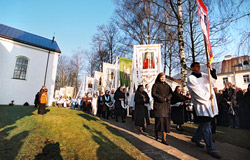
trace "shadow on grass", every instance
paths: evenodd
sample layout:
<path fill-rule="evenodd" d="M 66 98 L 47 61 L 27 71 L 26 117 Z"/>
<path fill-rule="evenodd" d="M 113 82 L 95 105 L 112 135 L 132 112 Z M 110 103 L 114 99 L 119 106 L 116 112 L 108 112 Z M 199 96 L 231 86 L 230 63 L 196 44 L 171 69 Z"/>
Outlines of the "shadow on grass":
<path fill-rule="evenodd" d="M 121 123 L 115 122 L 111 120 L 112 121 L 108 121 L 108 123 L 115 125 L 123 129 L 124 130 L 117 129 L 112 127 L 107 124 L 103 123 L 102 124 L 106 126 L 106 127 L 111 133 L 115 135 L 124 137 L 124 138 L 136 147 L 136 148 L 147 156 L 153 159 L 161 160 L 167 159 L 178 160 L 180 159 L 176 157 L 170 154 L 169 154 L 163 150 L 155 147 L 152 145 L 148 143 L 147 143 L 133 135 L 126 131 L 134 132 L 138 132 L 139 135 L 138 129 L 134 129 L 134 122 L 133 124 L 133 128 L 129 128 L 129 124 L 128 126 L 126 121 L 126 123 Z"/>
<path fill-rule="evenodd" d="M 124 159 L 133 160 L 134 158 L 132 157 L 123 150 L 118 146 L 111 141 L 106 136 L 102 134 L 103 133 L 94 129 L 90 129 L 87 125 L 83 125 L 83 127 L 84 127 L 90 131 L 92 133 L 92 137 L 95 142 L 99 144 L 99 148 L 97 150 L 97 159 L 103 160 L 104 159 Z"/>
<path fill-rule="evenodd" d="M 50 143 L 45 145 L 42 151 L 42 153 L 40 153 L 35 156 L 35 160 L 61 160 L 63 159 L 61 155 L 60 154 L 60 146 L 58 142 L 54 143 Z"/>
<path fill-rule="evenodd" d="M 26 116 L 31 116 L 35 110 L 37 110 L 38 109 L 32 106 L 0 106 L 0 129 L 5 127 L 5 126 L 14 124 L 16 121 Z"/>
<path fill-rule="evenodd" d="M 0 159 L 4 159 L 9 160 L 15 159 L 15 158 L 18 154 L 18 153 L 24 142 L 24 140 L 28 135 L 28 131 L 24 131 L 13 136 L 9 139 L 6 139 L 6 138 L 9 134 L 10 131 L 16 128 L 17 127 L 8 127 L 10 128 L 5 128 L 4 130 L 0 132 Z"/>
<path fill-rule="evenodd" d="M 84 114 L 77 114 L 80 116 L 85 119 L 89 121 L 100 121 L 98 119 L 90 115 L 86 114 L 82 113 Z"/>

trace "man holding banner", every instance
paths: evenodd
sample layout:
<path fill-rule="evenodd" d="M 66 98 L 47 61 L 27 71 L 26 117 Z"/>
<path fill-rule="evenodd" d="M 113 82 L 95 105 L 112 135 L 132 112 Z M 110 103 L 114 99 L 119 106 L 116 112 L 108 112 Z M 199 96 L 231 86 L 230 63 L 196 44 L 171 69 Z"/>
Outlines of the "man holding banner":
<path fill-rule="evenodd" d="M 200 64 L 197 62 L 193 62 L 191 65 L 192 74 L 188 77 L 187 86 L 190 92 L 193 104 L 194 104 L 194 109 L 197 116 L 196 120 L 199 122 L 199 126 L 191 140 L 193 142 L 199 147 L 204 148 L 204 146 L 200 143 L 201 139 L 204 139 L 206 146 L 207 151 L 211 156 L 220 160 L 221 156 L 216 152 L 213 142 L 212 138 L 211 125 L 211 121 L 214 116 L 218 114 L 218 108 L 216 99 L 211 83 L 211 80 L 214 84 L 217 78 L 215 69 L 212 69 L 211 65 L 213 58 L 212 48 L 209 37 L 209 22 L 208 18 L 207 9 L 204 3 L 200 0 L 196 0 L 198 9 L 198 14 L 203 33 L 204 37 L 205 46 L 205 50 L 208 64 L 207 65 L 208 70 L 208 74 L 202 73 L 200 71 Z"/>
<path fill-rule="evenodd" d="M 187 86 L 190 92 L 196 115 L 197 115 L 196 120 L 199 124 L 198 128 L 195 134 L 192 138 L 192 142 L 196 143 L 197 147 L 204 148 L 204 146 L 200 143 L 201 139 L 204 139 L 206 146 L 207 152 L 212 156 L 219 159 L 220 157 L 217 153 L 214 146 L 212 139 L 211 125 L 211 121 L 214 116 L 218 114 L 218 110 L 216 98 L 214 92 L 210 92 L 209 89 L 208 75 L 200 72 L 200 64 L 197 62 L 195 62 L 191 64 L 191 68 L 192 72 L 190 76 L 188 77 Z M 212 69 L 210 64 L 208 63 L 209 72 L 211 72 L 212 80 L 214 84 L 217 78 L 215 69 Z M 212 110 L 212 104 L 211 100 L 213 100 L 214 108 L 214 110 Z"/>

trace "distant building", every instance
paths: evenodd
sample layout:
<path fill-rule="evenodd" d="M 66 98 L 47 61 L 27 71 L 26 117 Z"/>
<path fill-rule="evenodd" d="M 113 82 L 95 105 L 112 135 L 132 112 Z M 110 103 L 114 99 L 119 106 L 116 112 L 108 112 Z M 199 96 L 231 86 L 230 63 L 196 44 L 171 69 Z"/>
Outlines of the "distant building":
<path fill-rule="evenodd" d="M 13 100 L 15 105 L 22 105 L 27 101 L 30 105 L 34 105 L 34 99 L 36 94 L 41 88 L 45 84 L 48 90 L 49 100 L 49 104 L 51 104 L 53 99 L 57 66 L 58 58 L 61 52 L 54 38 L 52 40 L 45 38 L 17 29 L 1 24 L 0 25 L 0 89 L 0 104 L 9 104 Z"/>
<path fill-rule="evenodd" d="M 224 83 L 226 82 L 230 82 L 234 85 L 235 85 L 239 88 L 243 89 L 247 89 L 247 87 L 250 82 L 250 56 L 243 56 L 239 57 L 233 56 L 229 55 L 231 56 L 225 56 L 224 60 L 220 62 L 216 62 L 212 63 L 213 68 L 217 69 L 216 70 L 217 76 L 217 80 L 214 86 L 215 87 L 220 90 L 224 88 Z M 203 72 L 207 73 L 207 69 L 205 65 L 201 65 L 201 72 Z M 178 74 L 174 76 L 172 76 L 176 79 L 180 79 L 181 75 L 182 74 Z M 192 74 L 191 73 L 190 69 L 189 71 L 188 69 L 188 75 Z"/>
<path fill-rule="evenodd" d="M 247 89 L 247 87 L 250 82 L 250 57 L 248 56 L 235 57 L 233 56 L 226 56 L 222 62 L 214 63 L 213 66 L 217 71 L 217 76 L 218 78 L 214 86 L 215 87 L 219 89 L 223 89 L 224 87 L 224 83 L 226 82 L 230 82 L 234 85 L 235 85 L 239 88 L 243 89 Z"/>

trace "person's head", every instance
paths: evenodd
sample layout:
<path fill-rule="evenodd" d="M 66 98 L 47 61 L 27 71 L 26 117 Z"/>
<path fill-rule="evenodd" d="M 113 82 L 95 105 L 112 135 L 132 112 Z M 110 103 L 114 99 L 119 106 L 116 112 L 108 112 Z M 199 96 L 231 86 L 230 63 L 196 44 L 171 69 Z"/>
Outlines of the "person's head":
<path fill-rule="evenodd" d="M 193 62 L 190 67 L 193 72 L 200 73 L 200 63 L 198 62 Z"/>
<path fill-rule="evenodd" d="M 225 84 L 225 88 L 227 88 L 227 89 L 232 87 L 232 84 L 230 82 L 226 82 Z"/>
<path fill-rule="evenodd" d="M 46 89 L 46 86 L 44 85 L 43 84 L 42 89 Z"/>
<path fill-rule="evenodd" d="M 145 84 L 145 88 L 148 89 L 149 89 L 149 85 L 147 84 Z"/>
<path fill-rule="evenodd" d="M 146 52 L 145 55 L 145 59 L 151 59 L 151 53 L 150 52 Z"/>
<path fill-rule="evenodd" d="M 161 72 L 162 73 L 159 73 L 156 79 L 156 82 L 165 82 L 166 76 L 165 78 L 165 73 Z"/>
<path fill-rule="evenodd" d="M 104 96 L 102 95 L 104 94 L 102 90 L 100 93 L 100 96 Z"/>
<path fill-rule="evenodd" d="M 48 91 L 49 90 L 45 88 L 44 91 L 45 92 L 47 93 Z"/>
<path fill-rule="evenodd" d="M 176 86 L 176 87 L 174 92 L 181 93 L 181 87 L 180 86 Z"/>
<path fill-rule="evenodd" d="M 137 91 L 142 92 L 143 92 L 144 88 L 143 85 L 138 85 Z"/>
<path fill-rule="evenodd" d="M 94 94 L 94 98 L 97 98 L 97 94 Z"/>
<path fill-rule="evenodd" d="M 87 96 L 88 96 L 89 99 L 91 96 L 91 94 L 89 92 Z"/>
<path fill-rule="evenodd" d="M 111 92 L 113 95 L 115 91 L 115 89 L 112 89 Z"/>
<path fill-rule="evenodd" d="M 219 90 L 219 93 L 222 94 L 223 94 L 223 90 Z"/>
<path fill-rule="evenodd" d="M 105 93 L 107 96 L 109 94 L 109 90 L 106 90 Z"/>
<path fill-rule="evenodd" d="M 123 88 L 123 92 L 126 93 L 127 93 L 127 88 L 125 88 L 127 87 Z"/>

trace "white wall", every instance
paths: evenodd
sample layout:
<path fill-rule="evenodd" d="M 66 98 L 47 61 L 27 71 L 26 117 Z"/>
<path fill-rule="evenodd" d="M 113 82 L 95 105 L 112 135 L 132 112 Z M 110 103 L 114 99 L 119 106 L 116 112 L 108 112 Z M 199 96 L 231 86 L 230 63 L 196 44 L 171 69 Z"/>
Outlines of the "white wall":
<path fill-rule="evenodd" d="M 26 45 L 1 38 L 0 39 L 0 96 L 0 104 L 9 104 L 11 100 L 15 100 L 14 104 L 23 105 L 26 101 L 31 105 L 35 104 L 34 103 L 35 94 L 39 91 L 41 87 L 44 83 L 44 79 L 48 55 L 48 51 L 38 48 Z M 54 92 L 55 79 L 56 75 L 57 63 L 59 53 L 51 52 L 49 59 L 49 62 L 46 81 L 46 86 L 48 89 L 49 98 L 49 102 L 51 105 Z M 23 56 L 28 57 L 28 65 L 27 69 L 26 80 L 13 79 L 13 75 L 16 62 L 16 57 Z"/>
<path fill-rule="evenodd" d="M 217 80 L 214 86 L 214 87 L 218 88 L 218 90 L 222 89 L 224 88 L 223 79 L 224 78 L 228 78 L 228 81 L 232 83 L 232 84 L 237 86 L 239 88 L 243 89 L 247 89 L 249 83 L 244 83 L 243 75 L 249 75 L 250 77 L 250 71 L 246 71 L 242 72 L 239 72 L 235 74 L 225 74 L 217 75 Z"/>

